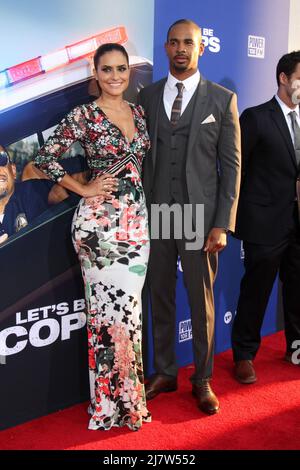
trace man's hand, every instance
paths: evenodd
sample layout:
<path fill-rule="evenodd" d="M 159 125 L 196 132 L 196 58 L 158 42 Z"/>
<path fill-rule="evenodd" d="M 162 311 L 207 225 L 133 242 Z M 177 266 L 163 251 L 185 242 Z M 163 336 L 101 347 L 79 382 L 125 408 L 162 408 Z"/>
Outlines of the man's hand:
<path fill-rule="evenodd" d="M 212 228 L 208 235 L 208 237 L 205 244 L 204 251 L 211 253 L 214 253 L 222 251 L 225 248 L 227 244 L 227 234 L 225 229 L 219 228 Z"/>

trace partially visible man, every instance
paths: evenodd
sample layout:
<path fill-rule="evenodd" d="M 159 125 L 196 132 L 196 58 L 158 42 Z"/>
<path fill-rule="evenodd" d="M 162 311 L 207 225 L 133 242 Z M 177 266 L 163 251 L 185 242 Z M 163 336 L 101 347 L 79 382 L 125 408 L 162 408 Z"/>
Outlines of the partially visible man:
<path fill-rule="evenodd" d="M 241 282 L 240 295 L 232 332 L 232 341 L 235 377 L 240 383 L 249 384 L 257 380 L 253 362 L 260 345 L 261 338 L 260 333 L 266 308 L 273 285 L 278 272 L 282 281 L 286 344 L 286 360 L 292 363 L 293 342 L 300 339 L 300 233 L 296 194 L 296 183 L 300 170 L 300 120 L 299 115 L 300 87 L 300 50 L 285 55 L 279 60 L 276 73 L 278 88 L 277 94 L 268 102 L 245 110 L 240 117 L 242 141 L 242 186 L 238 211 L 236 236 L 244 241 L 245 259 L 245 274 Z"/>
<path fill-rule="evenodd" d="M 70 157 L 61 159 L 60 163 L 66 172 L 67 171 L 74 179 L 82 184 L 87 184 L 89 177 L 89 170 L 87 165 L 87 161 L 85 157 L 81 155 L 77 155 Z M 49 204 L 57 204 L 62 201 L 70 197 L 71 193 L 73 198 L 79 200 L 79 196 L 68 191 L 59 184 L 54 184 L 50 191 L 48 198 Z M 24 181 L 35 179 L 51 180 L 45 173 L 40 170 L 35 166 L 33 161 L 29 161 L 25 166 L 22 171 L 21 180 Z"/>
<path fill-rule="evenodd" d="M 171 392 L 177 389 L 177 368 L 175 350 L 176 307 L 175 303 L 177 259 L 180 254 L 185 282 L 188 292 L 191 311 L 195 372 L 191 378 L 193 394 L 196 398 L 198 406 L 204 413 L 213 414 L 219 412 L 219 402 L 210 385 L 213 370 L 214 338 L 214 305 L 213 286 L 217 271 L 218 254 L 227 244 L 227 231 L 234 231 L 240 180 L 240 134 L 236 94 L 204 78 L 198 70 L 198 60 L 204 51 L 200 26 L 190 20 L 184 19 L 172 24 L 168 32 L 165 47 L 169 62 L 169 73 L 168 77 L 143 89 L 140 94 L 140 102 L 145 109 L 152 146 L 151 155 L 145 159 L 144 176 L 144 186 L 148 205 L 157 204 L 170 208 L 175 204 L 181 208 L 185 218 L 188 204 L 192 206 L 194 227 L 198 225 L 195 215 L 195 208 L 204 205 L 204 223 L 203 232 L 205 239 L 204 248 L 188 246 L 189 238 L 183 234 L 179 239 L 176 233 L 178 220 L 172 220 L 169 227 L 170 237 L 151 238 L 151 245 L 148 276 L 152 307 L 155 373 L 146 386 L 146 396 L 148 400 L 163 392 Z"/>
<path fill-rule="evenodd" d="M 8 153 L 3 146 L 0 145 L 0 243 L 6 241 L 9 236 L 25 227 L 38 216 L 49 207 L 48 198 L 49 193 L 54 184 L 53 182 L 45 180 L 31 180 L 18 183 L 15 181 L 16 175 L 16 170 L 15 166 L 11 161 Z"/>

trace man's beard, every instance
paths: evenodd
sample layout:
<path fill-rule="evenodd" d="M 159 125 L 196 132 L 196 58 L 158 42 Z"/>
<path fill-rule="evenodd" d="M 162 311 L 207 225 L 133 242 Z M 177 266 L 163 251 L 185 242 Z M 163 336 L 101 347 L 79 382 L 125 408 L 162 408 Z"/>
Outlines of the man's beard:
<path fill-rule="evenodd" d="M 174 64 L 173 65 L 174 70 L 176 70 L 176 72 L 183 72 L 187 70 L 188 68 L 189 67 L 185 64 L 180 65 Z"/>

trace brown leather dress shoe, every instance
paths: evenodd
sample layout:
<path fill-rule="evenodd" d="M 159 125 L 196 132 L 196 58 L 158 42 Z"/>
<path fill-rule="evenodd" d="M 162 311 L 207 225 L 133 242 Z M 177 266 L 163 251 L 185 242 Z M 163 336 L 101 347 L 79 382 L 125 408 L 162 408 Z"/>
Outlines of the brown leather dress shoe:
<path fill-rule="evenodd" d="M 159 375 L 157 374 L 150 378 L 149 382 L 145 385 L 145 389 L 146 399 L 150 400 L 156 397 L 160 393 L 176 391 L 177 389 L 177 378 L 169 376 L 163 375 Z"/>
<path fill-rule="evenodd" d="M 251 384 L 257 381 L 257 379 L 253 365 L 253 362 L 250 360 L 241 360 L 235 362 L 234 373 L 236 379 L 239 383 L 246 384 Z"/>
<path fill-rule="evenodd" d="M 212 390 L 210 386 L 209 380 L 204 380 L 202 384 L 200 385 L 193 384 L 192 390 L 192 394 L 196 397 L 198 406 L 200 410 L 209 415 L 213 414 L 218 413 L 220 408 L 218 399 Z"/>

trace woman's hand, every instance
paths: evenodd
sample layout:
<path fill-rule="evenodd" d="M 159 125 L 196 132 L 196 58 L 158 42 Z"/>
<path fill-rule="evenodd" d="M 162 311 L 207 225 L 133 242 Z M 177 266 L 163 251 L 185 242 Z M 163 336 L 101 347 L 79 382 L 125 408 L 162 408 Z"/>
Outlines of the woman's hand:
<path fill-rule="evenodd" d="M 92 197 L 103 196 L 104 200 L 108 201 L 112 199 L 112 192 L 117 191 L 118 187 L 118 179 L 112 175 L 107 173 L 104 173 L 99 177 L 93 180 L 91 180 L 83 187 L 83 191 L 82 196 L 86 198 Z"/>

